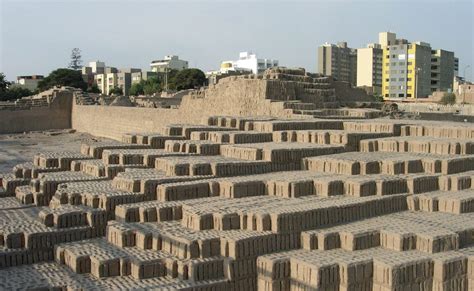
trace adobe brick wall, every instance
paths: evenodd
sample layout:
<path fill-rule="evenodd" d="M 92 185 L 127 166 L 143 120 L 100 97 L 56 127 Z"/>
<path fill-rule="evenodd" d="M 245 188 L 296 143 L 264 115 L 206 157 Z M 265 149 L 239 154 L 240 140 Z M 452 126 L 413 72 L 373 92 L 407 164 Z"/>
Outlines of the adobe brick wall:
<path fill-rule="evenodd" d="M 271 116 L 293 118 L 292 110 L 282 108 L 283 104 L 279 102 L 273 102 L 269 99 L 265 99 L 267 90 L 265 81 L 256 79 L 238 79 L 233 82 L 221 82 L 218 87 L 211 86 L 208 90 L 195 92 L 184 97 L 179 109 L 100 106 L 92 106 L 74 105 L 72 111 L 72 128 L 82 132 L 87 132 L 93 135 L 111 138 L 119 140 L 123 134 L 130 132 L 157 132 L 161 127 L 175 123 L 201 123 L 207 121 L 208 116 L 219 115 L 248 116 Z"/>
<path fill-rule="evenodd" d="M 73 100 L 72 92 L 65 91 L 63 92 L 58 92 L 56 97 L 48 107 L 32 107 L 31 109 L 21 110 L 4 110 L 0 111 L 0 134 L 15 133 L 19 133 L 27 131 L 36 131 L 54 129 L 62 129 L 71 128 L 71 111 Z"/>

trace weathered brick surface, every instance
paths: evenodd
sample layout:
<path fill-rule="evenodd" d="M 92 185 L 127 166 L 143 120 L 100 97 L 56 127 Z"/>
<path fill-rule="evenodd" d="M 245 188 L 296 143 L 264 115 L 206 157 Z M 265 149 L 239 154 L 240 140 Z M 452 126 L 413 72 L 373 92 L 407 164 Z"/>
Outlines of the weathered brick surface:
<path fill-rule="evenodd" d="M 474 290 L 474 160 L 469 126 L 447 126 L 448 130 L 423 123 L 388 120 L 362 121 L 323 120 L 317 119 L 289 120 L 261 117 L 216 116 L 206 120 L 207 125 L 177 124 L 166 126 L 158 132 L 137 132 L 124 135 L 121 142 L 83 144 L 82 153 L 39 153 L 33 162 L 16 165 L 12 173 L 2 176 L 0 208 L 0 289 L 108 289 L 238 290 Z M 295 80 L 306 80 L 310 86 L 298 90 L 317 90 L 326 86 L 325 81 L 295 72 Z M 291 102 L 286 108 L 307 112 L 321 110 L 305 103 Z M 328 113 L 350 117 L 364 112 L 341 112 L 324 109 Z M 321 91 L 320 100 L 332 98 Z M 281 78 L 280 73 L 268 77 Z"/>

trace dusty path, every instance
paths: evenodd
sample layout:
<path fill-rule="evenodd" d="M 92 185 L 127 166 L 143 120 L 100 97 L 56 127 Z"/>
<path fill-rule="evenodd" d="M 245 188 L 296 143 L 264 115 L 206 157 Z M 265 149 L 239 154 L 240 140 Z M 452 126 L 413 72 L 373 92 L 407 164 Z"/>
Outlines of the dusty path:
<path fill-rule="evenodd" d="M 103 138 L 98 138 L 86 133 L 81 133 L 66 131 L 53 131 L 33 132 L 21 134 L 6 134 L 0 135 L 0 175 L 11 172 L 10 171 L 16 164 L 28 161 L 32 161 L 33 156 L 38 152 L 47 151 L 51 151 L 55 152 L 60 151 L 71 151 L 78 152 L 80 149 L 81 143 L 92 139 L 107 140 Z"/>

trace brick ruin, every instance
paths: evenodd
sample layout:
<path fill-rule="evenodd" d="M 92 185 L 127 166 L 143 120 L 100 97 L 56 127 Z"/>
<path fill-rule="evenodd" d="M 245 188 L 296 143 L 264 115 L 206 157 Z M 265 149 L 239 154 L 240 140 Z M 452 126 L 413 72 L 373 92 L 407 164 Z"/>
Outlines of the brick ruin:
<path fill-rule="evenodd" d="M 183 99 L 183 104 L 207 99 L 210 107 L 225 101 L 242 109 L 255 103 L 247 104 L 246 93 L 235 95 L 234 86 L 288 105 L 294 114 L 305 118 L 240 114 L 204 116 L 203 122 L 166 124 L 151 131 L 126 132 L 118 141 L 83 143 L 80 152 L 39 152 L 31 162 L 19 164 L 3 178 L 0 193 L 0 289 L 76 289 L 244 290 L 474 290 L 474 125 L 466 123 L 437 123 L 411 120 L 369 119 L 379 116 L 376 109 L 341 109 L 333 89 L 326 78 L 288 71 L 271 71 L 261 79 L 239 78 L 223 80 L 215 87 L 192 93 Z M 285 78 L 287 85 L 280 87 L 279 78 Z M 314 118 L 323 111 L 326 119 Z"/>

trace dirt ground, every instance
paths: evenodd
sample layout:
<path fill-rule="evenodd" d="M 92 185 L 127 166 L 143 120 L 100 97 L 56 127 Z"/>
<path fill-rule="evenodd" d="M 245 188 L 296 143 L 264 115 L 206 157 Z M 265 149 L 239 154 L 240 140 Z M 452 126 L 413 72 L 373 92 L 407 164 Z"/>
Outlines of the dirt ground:
<path fill-rule="evenodd" d="M 7 173 L 10 173 L 12 169 L 16 164 L 24 162 L 32 162 L 33 157 L 36 153 L 41 152 L 50 151 L 54 152 L 67 151 L 80 152 L 81 143 L 92 140 L 106 140 L 108 139 L 95 137 L 86 133 L 78 133 L 71 130 L 65 130 L 63 131 L 54 131 L 32 132 L 21 134 L 0 134 L 0 176 Z"/>

